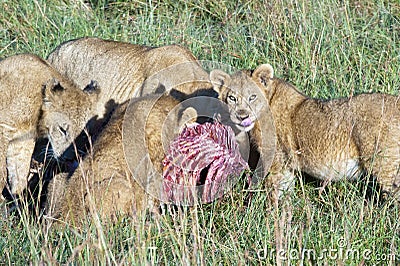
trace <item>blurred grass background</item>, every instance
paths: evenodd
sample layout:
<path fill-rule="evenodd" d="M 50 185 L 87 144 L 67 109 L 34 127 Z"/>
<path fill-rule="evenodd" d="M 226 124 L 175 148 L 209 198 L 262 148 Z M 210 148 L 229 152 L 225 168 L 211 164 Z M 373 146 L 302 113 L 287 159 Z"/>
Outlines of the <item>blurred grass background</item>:
<path fill-rule="evenodd" d="M 186 46 L 201 60 L 209 60 L 230 65 L 236 68 L 253 68 L 262 63 L 271 63 L 277 76 L 288 80 L 309 96 L 321 98 L 336 98 L 364 92 L 383 92 L 397 95 L 400 87 L 400 3 L 396 0 L 372 0 L 354 1 L 326 0 L 314 1 L 298 0 L 254 1 L 144 1 L 22 0 L 18 1 L 0 0 L 0 58 L 27 52 L 44 57 L 62 42 L 84 36 L 92 36 L 154 46 L 176 43 Z M 347 182 L 334 183 L 321 192 L 317 183 L 304 183 L 300 177 L 297 188 L 279 208 L 273 208 L 266 198 L 267 194 L 263 189 L 255 192 L 251 206 L 243 207 L 244 193 L 240 184 L 222 200 L 173 216 L 167 215 L 158 220 L 135 221 L 122 216 L 116 224 L 97 227 L 90 222 L 81 230 L 69 227 L 48 228 L 23 212 L 22 219 L 0 220 L 0 264 L 46 263 L 51 264 L 73 262 L 79 264 L 105 263 L 110 264 L 212 264 L 270 264 L 345 265 L 400 264 L 400 236 L 399 207 L 376 203 L 377 191 L 367 198 L 371 186 L 366 182 L 353 183 Z M 302 252 L 312 249 L 313 254 L 302 259 Z"/>

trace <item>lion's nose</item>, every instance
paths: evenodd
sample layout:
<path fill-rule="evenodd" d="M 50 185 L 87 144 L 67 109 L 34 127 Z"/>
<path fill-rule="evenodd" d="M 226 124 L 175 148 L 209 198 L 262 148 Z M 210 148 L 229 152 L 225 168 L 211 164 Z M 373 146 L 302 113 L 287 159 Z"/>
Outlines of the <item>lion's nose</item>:
<path fill-rule="evenodd" d="M 240 112 L 240 110 L 237 114 L 237 118 L 241 120 L 245 120 L 245 119 L 249 118 L 249 114 L 248 113 L 243 111 L 244 112 Z"/>

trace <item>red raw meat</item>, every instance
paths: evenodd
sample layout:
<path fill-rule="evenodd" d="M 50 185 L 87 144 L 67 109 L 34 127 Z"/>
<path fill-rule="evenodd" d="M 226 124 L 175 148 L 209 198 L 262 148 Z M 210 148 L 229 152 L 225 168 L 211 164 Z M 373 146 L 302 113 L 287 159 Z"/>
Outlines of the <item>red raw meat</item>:
<path fill-rule="evenodd" d="M 248 163 L 241 157 L 234 133 L 231 128 L 217 121 L 213 123 L 196 124 L 185 128 L 180 135 L 171 142 L 168 152 L 163 161 L 163 193 L 162 200 L 169 203 L 188 205 L 194 205 L 198 200 L 199 196 L 203 202 L 210 202 L 217 198 L 221 197 L 226 189 L 232 185 L 234 180 L 238 178 L 244 170 L 248 169 Z M 201 173 L 203 169 L 208 170 L 204 183 L 200 185 Z"/>

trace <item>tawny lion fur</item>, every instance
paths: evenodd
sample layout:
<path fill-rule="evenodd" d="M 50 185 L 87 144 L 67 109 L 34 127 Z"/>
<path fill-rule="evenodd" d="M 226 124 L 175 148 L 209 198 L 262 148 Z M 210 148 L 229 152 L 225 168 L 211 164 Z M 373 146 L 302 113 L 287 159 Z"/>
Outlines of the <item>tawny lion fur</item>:
<path fill-rule="evenodd" d="M 49 186 L 47 209 L 48 215 L 61 219 L 59 220 L 80 222 L 85 214 L 94 211 L 98 213 L 104 218 L 113 218 L 117 213 L 135 216 L 141 213 L 147 209 L 155 212 L 158 206 L 156 198 L 160 195 L 162 182 L 161 176 L 162 170 L 162 160 L 165 155 L 163 142 L 168 142 L 178 133 L 180 128 L 188 119 L 196 117 L 196 111 L 188 107 L 183 114 L 180 108 L 174 109 L 180 102 L 168 95 L 152 95 L 142 98 L 132 99 L 132 104 L 127 102 L 119 106 L 112 115 L 111 119 L 94 144 L 90 155 L 85 158 L 72 176 L 68 180 L 61 176 L 56 177 Z"/>
<path fill-rule="evenodd" d="M 170 45 L 158 47 L 151 47 L 89 37 L 85 37 L 63 43 L 50 53 L 47 59 L 59 72 L 80 86 L 86 84 L 91 80 L 96 80 L 102 89 L 98 105 L 98 115 L 103 117 L 105 104 L 111 100 L 117 103 L 122 103 L 129 99 L 157 92 L 162 93 L 168 88 L 174 88 L 184 93 L 189 94 L 200 88 L 209 87 L 208 73 L 203 69 L 190 51 L 178 45 Z"/>
<path fill-rule="evenodd" d="M 270 181 L 276 190 L 282 191 L 289 188 L 293 185 L 295 171 L 301 171 L 324 181 L 333 181 L 345 178 L 352 179 L 359 177 L 361 173 L 369 173 L 375 176 L 383 191 L 392 194 L 398 192 L 400 184 L 399 168 L 400 162 L 400 112 L 399 97 L 380 93 L 362 94 L 348 98 L 325 100 L 312 99 L 302 94 L 293 86 L 282 80 L 273 77 L 273 69 L 269 64 L 259 66 L 260 71 L 258 75 L 259 85 L 264 91 L 273 115 L 278 141 L 276 154 L 271 169 Z"/>
<path fill-rule="evenodd" d="M 3 189 L 8 176 L 9 190 L 14 194 L 20 194 L 26 187 L 30 170 L 31 157 L 37 138 L 48 137 L 52 145 L 54 155 L 60 156 L 70 144 L 75 137 L 80 133 L 91 116 L 93 103 L 97 101 L 97 89 L 91 87 L 90 82 L 84 86 L 90 85 L 84 90 L 78 88 L 61 75 L 45 61 L 35 55 L 27 54 L 22 54 L 9 57 L 0 62 L 0 92 L 1 96 L 0 107 L 1 114 L 0 119 L 0 162 L 1 166 L 0 175 L 0 188 Z"/>

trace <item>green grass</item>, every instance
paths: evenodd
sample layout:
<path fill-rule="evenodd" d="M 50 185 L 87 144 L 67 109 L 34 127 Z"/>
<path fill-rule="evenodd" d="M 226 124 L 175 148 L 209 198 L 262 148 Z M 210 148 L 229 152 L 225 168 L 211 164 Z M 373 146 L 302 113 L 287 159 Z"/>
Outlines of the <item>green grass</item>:
<path fill-rule="evenodd" d="M 332 98 L 373 91 L 398 94 L 400 86 L 400 2 L 383 0 L 345 1 L 333 0 L 309 1 L 286 0 L 278 1 L 218 1 L 199 0 L 195 1 L 94 1 L 72 0 L 56 1 L 28 0 L 14 1 L 0 0 L 0 58 L 24 52 L 34 53 L 44 57 L 63 41 L 88 35 L 154 46 L 176 43 L 186 46 L 200 59 L 227 64 L 237 68 L 253 68 L 262 63 L 271 63 L 278 77 L 285 78 L 311 97 Z M 138 221 L 123 217 L 113 225 L 105 224 L 100 228 L 89 222 L 81 231 L 60 225 L 49 229 L 23 212 L 24 219 L 0 219 L 0 263 L 14 264 L 47 262 L 51 264 L 73 262 L 77 264 L 110 263 L 137 264 L 233 264 L 275 264 L 280 261 L 288 265 L 300 263 L 302 251 L 305 255 L 304 265 L 343 264 L 347 265 L 398 264 L 400 260 L 400 237 L 399 208 L 375 202 L 376 192 L 372 192 L 372 198 L 366 196 L 368 186 L 363 183 L 338 182 L 330 185 L 319 194 L 318 184 L 298 182 L 296 190 L 276 209 L 267 201 L 267 192 L 261 189 L 255 193 L 250 208 L 242 207 L 244 194 L 239 183 L 223 200 L 176 215 Z M 275 250 L 282 250 L 278 259 Z M 394 261 L 390 254 L 398 255 Z"/>

